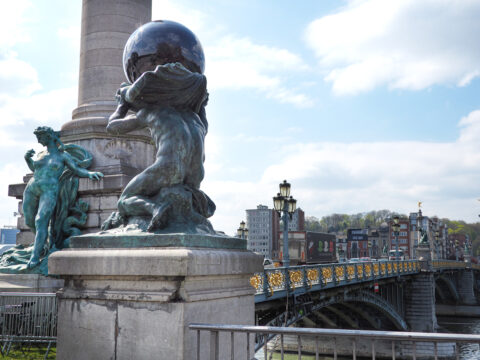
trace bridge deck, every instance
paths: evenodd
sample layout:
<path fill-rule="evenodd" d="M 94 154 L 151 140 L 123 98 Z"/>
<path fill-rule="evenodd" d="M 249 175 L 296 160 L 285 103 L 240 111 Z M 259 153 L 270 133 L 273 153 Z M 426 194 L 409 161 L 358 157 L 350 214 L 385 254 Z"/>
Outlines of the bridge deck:
<path fill-rule="evenodd" d="M 416 274 L 420 272 L 420 264 L 418 260 L 408 260 L 404 261 L 381 261 L 350 263 L 339 263 L 295 266 L 287 268 L 282 267 L 271 269 L 266 269 L 260 273 L 255 273 L 250 280 L 251 285 L 256 289 L 255 299 L 256 303 L 274 300 L 285 297 L 289 294 L 299 294 L 337 287 L 380 280 L 394 277 L 398 277 Z M 442 260 L 434 260 L 432 264 L 433 270 L 438 271 L 450 269 L 460 269 L 471 268 L 475 270 L 480 270 L 480 265 L 456 261 Z"/>

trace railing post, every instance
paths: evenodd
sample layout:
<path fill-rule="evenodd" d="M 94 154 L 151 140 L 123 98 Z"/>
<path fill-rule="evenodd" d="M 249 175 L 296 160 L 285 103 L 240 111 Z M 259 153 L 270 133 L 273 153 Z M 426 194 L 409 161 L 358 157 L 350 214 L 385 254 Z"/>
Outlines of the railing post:
<path fill-rule="evenodd" d="M 210 334 L 210 360 L 219 360 L 219 332 L 217 331 L 211 331 Z"/>
<path fill-rule="evenodd" d="M 303 286 L 305 290 L 306 292 L 308 288 L 308 287 L 307 270 L 305 266 L 303 267 L 302 268 L 303 285 Z"/>
<path fill-rule="evenodd" d="M 322 266 L 318 266 L 319 282 L 320 288 L 324 287 L 323 280 L 323 273 L 322 268 L 323 270 Z"/>
<path fill-rule="evenodd" d="M 287 293 L 287 297 L 290 290 L 290 282 L 289 269 L 287 268 L 283 268 L 284 278 L 284 289 L 285 289 Z"/>
<path fill-rule="evenodd" d="M 266 271 L 265 270 L 262 272 L 263 280 L 263 293 L 265 297 L 267 297 L 269 296 L 268 287 L 268 275 Z"/>

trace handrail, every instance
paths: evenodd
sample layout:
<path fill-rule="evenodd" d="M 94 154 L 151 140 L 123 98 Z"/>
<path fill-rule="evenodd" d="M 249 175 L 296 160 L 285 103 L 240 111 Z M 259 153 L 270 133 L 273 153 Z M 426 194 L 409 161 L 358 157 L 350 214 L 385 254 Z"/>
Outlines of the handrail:
<path fill-rule="evenodd" d="M 387 340 L 410 341 L 415 341 L 426 342 L 430 341 L 441 342 L 476 342 L 480 343 L 480 335 L 468 334 L 436 333 L 414 332 L 385 331 L 371 330 L 325 329 L 327 328 L 303 328 L 281 327 L 238 325 L 212 324 L 193 323 L 189 325 L 189 330 L 214 331 L 251 333 L 258 334 L 267 334 L 305 336 L 322 336 L 345 337 L 363 337 Z"/>
<path fill-rule="evenodd" d="M 315 341 L 315 357 L 319 358 L 319 347 L 320 339 L 333 339 L 333 346 L 330 350 L 336 360 L 339 353 L 337 339 L 345 339 L 353 341 L 349 355 L 356 359 L 358 355 L 357 346 L 358 342 L 370 341 L 371 349 L 370 354 L 363 353 L 362 356 L 370 356 L 375 360 L 377 351 L 383 343 L 383 355 L 387 356 L 389 350 L 393 360 L 399 351 L 405 356 L 411 356 L 415 360 L 417 352 L 437 360 L 440 350 L 443 356 L 459 358 L 459 348 L 458 343 L 471 343 L 480 344 L 480 335 L 412 332 L 383 331 L 312 328 L 298 328 L 240 325 L 210 324 L 189 324 L 189 329 L 196 332 L 196 360 L 208 358 L 214 360 L 227 359 L 229 354 L 231 360 L 235 359 L 235 351 L 248 359 L 253 355 L 252 349 L 258 350 L 263 346 L 264 358 L 267 359 L 268 349 L 268 339 L 273 339 L 274 347 L 280 354 L 282 359 L 286 350 L 284 337 L 289 336 L 296 340 L 297 359 L 302 359 L 302 337 L 306 336 Z M 230 341 L 220 341 L 219 333 L 230 333 Z M 201 331 L 209 333 L 210 341 L 200 341 Z M 249 346 L 254 334 L 255 338 L 255 347 Z M 235 337 L 237 333 L 247 334 L 245 336 Z M 384 346 L 391 342 L 390 350 Z M 278 337 L 280 341 L 280 349 L 278 345 Z"/>

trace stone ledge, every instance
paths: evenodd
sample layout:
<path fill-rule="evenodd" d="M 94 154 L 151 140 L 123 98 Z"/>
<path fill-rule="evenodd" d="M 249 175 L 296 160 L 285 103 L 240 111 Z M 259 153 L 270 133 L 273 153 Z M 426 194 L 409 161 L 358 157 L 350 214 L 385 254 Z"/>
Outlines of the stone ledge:
<path fill-rule="evenodd" d="M 137 230 L 114 231 L 114 230 L 102 232 L 94 234 L 88 234 L 72 237 L 70 241 L 70 248 L 93 248 L 97 249 L 122 248 L 168 247 L 205 248 L 227 249 L 246 250 L 246 240 L 224 236 L 193 234 L 160 234 L 144 232 Z"/>
<path fill-rule="evenodd" d="M 182 248 L 125 248 L 123 249 L 67 249 L 53 253 L 49 259 L 49 274 L 58 275 L 63 277 L 72 275 L 85 276 L 200 276 L 211 275 L 252 274 L 263 270 L 262 256 L 245 250 L 202 249 Z"/>

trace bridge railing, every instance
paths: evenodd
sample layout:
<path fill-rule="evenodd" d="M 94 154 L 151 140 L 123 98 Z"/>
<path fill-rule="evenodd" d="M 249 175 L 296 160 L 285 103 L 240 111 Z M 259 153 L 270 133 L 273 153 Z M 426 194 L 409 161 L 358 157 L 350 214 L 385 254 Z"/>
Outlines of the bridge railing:
<path fill-rule="evenodd" d="M 227 359 L 234 359 L 236 348 L 241 346 L 249 359 L 253 352 L 259 350 L 253 339 L 264 337 L 276 339 L 263 344 L 264 359 L 268 359 L 268 351 L 275 350 L 280 352 L 280 358 L 284 359 L 284 353 L 288 350 L 297 352 L 297 358 L 301 359 L 307 350 L 307 340 L 309 345 L 308 353 L 315 353 L 317 360 L 320 354 L 333 354 L 335 360 L 340 355 L 347 356 L 355 360 L 358 356 L 375 358 L 379 356 L 386 357 L 393 359 L 400 355 L 414 359 L 418 357 L 431 359 L 446 358 L 460 358 L 460 352 L 458 344 L 480 344 L 480 335 L 435 333 L 405 332 L 308 328 L 275 327 L 213 324 L 191 324 L 188 329 L 196 331 L 196 360 L 207 360 L 200 357 L 200 354 L 208 354 L 210 360 Z M 479 358 L 475 356 L 468 359 Z M 203 336 L 207 334 L 207 339 Z"/>
<path fill-rule="evenodd" d="M 266 269 L 262 272 L 254 274 L 250 281 L 251 285 L 256 289 L 256 294 L 271 297 L 276 295 L 281 296 L 285 296 L 285 292 L 291 291 L 298 292 L 316 291 L 321 289 L 380 279 L 417 273 L 420 271 L 420 266 L 417 260 L 408 260 L 404 261 L 383 261 L 348 263 L 320 264 L 313 265 L 293 266 L 288 268 L 282 267 L 270 269 Z"/>
<path fill-rule="evenodd" d="M 440 260 L 434 260 L 433 259 L 432 264 L 435 269 L 461 269 L 470 268 L 476 270 L 480 270 L 480 265 L 469 262 L 452 260 L 438 259 Z"/>

